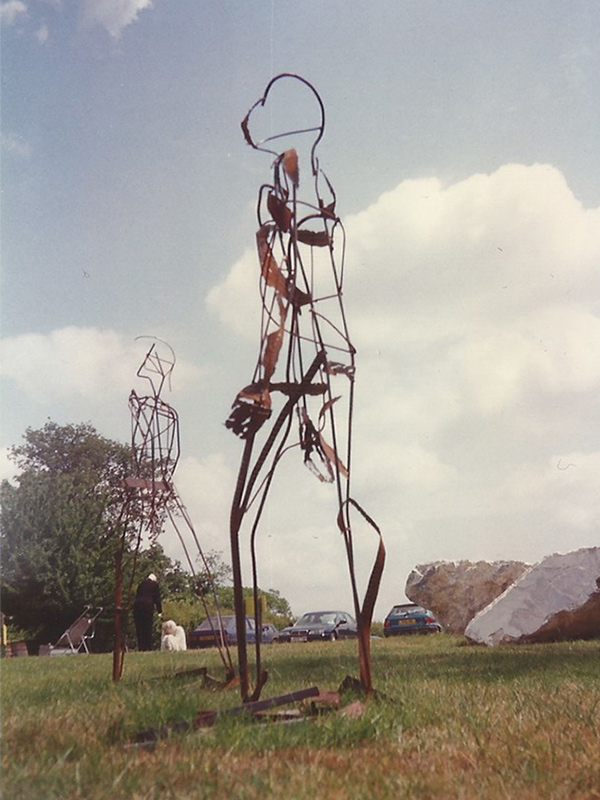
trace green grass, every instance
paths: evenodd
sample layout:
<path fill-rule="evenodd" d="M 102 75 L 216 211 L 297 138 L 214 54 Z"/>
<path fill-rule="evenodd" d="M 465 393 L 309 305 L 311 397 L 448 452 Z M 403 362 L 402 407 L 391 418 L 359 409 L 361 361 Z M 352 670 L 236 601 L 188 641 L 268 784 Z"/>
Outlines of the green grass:
<path fill-rule="evenodd" d="M 9 659 L 2 662 L 2 796 L 26 800 L 113 800 L 176 800 L 219 798 L 308 800 L 358 798 L 367 800 L 438 799 L 600 800 L 600 641 L 488 649 L 463 646 L 457 637 L 439 636 L 373 641 L 373 672 L 379 699 L 369 701 L 361 718 L 350 719 L 335 711 L 310 720 L 290 723 L 258 723 L 223 716 L 213 728 L 171 735 L 150 749 L 129 744 L 137 732 L 192 718 L 201 709 L 226 709 L 240 704 L 239 690 L 213 691 L 201 687 L 196 677 L 175 674 L 205 665 L 215 677 L 224 675 L 215 650 L 180 653 L 131 653 L 126 657 L 123 681 L 116 685 L 111 682 L 111 657 L 107 655 Z M 313 685 L 335 690 L 346 675 L 357 673 L 356 647 L 353 641 L 321 644 L 272 646 L 263 651 L 270 678 L 261 697 L 266 698 Z"/>

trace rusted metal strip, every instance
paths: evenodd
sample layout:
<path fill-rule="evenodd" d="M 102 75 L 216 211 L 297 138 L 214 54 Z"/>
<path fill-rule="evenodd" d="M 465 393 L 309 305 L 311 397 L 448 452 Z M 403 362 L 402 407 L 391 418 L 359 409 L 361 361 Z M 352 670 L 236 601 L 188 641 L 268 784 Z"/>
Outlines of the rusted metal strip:
<path fill-rule="evenodd" d="M 370 654 L 370 642 L 371 626 L 374 607 L 377 597 L 384 568 L 386 553 L 380 528 L 355 500 L 349 498 L 341 509 L 338 515 L 338 526 L 343 534 L 347 535 L 344 511 L 350 504 L 356 508 L 366 521 L 377 532 L 379 539 L 378 548 L 372 568 L 362 605 L 359 609 L 357 616 L 358 640 L 361 682 L 363 689 L 369 693 L 373 691 Z M 354 592 L 357 597 L 357 592 L 354 575 L 352 569 L 351 576 Z"/>
<path fill-rule="evenodd" d="M 319 696 L 320 692 L 318 687 L 314 686 L 309 688 L 299 690 L 275 697 L 247 703 L 233 708 L 220 711 L 212 710 L 199 712 L 192 722 L 180 721 L 158 728 L 152 728 L 138 733 L 134 739 L 134 743 L 138 744 L 154 742 L 168 737 L 172 733 L 177 733 L 190 731 L 203 727 L 210 727 L 221 717 L 248 715 L 252 716 L 256 713 L 280 706 Z"/>

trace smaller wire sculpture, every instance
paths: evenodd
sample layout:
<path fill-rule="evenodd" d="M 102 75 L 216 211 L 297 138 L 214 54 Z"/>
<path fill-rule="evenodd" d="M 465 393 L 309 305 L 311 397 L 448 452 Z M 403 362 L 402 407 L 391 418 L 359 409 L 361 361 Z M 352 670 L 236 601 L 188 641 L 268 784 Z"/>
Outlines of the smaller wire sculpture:
<path fill-rule="evenodd" d="M 176 410 L 160 396 L 165 384 L 169 384 L 176 361 L 173 349 L 164 341 L 155 337 L 137 337 L 137 340 L 151 338 L 153 342 L 137 371 L 137 376 L 150 384 L 151 392 L 142 396 L 132 389 L 129 399 L 132 427 L 131 439 L 133 473 L 124 479 L 125 498 L 117 524 L 119 539 L 115 562 L 115 629 L 113 659 L 113 680 L 120 680 L 123 670 L 125 646 L 124 635 L 124 618 L 131 601 L 137 559 L 144 536 L 154 541 L 158 538 L 167 519 L 171 522 L 184 552 L 188 568 L 195 581 L 207 618 L 213 619 L 208 609 L 207 595 L 211 594 L 216 610 L 216 623 L 215 638 L 226 672 L 225 682 L 234 681 L 235 673 L 231 655 L 224 636 L 218 597 L 210 568 L 191 519 L 173 482 L 173 476 L 180 457 L 180 443 L 179 420 Z M 131 526 L 136 521 L 134 558 L 126 593 L 123 592 L 123 557 Z M 199 580 L 192 555 L 193 545 L 203 566 L 203 581 Z"/>

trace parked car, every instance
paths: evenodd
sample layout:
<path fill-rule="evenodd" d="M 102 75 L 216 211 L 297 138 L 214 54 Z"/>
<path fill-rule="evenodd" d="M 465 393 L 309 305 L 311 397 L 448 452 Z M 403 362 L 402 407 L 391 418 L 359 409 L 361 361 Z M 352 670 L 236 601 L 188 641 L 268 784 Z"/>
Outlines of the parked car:
<path fill-rule="evenodd" d="M 357 628 L 355 619 L 348 613 L 340 611 L 317 611 L 305 613 L 294 625 L 284 628 L 280 633 L 280 640 L 296 642 L 303 641 L 319 641 L 326 640 L 333 641 L 339 638 L 357 637 Z"/>
<path fill-rule="evenodd" d="M 188 649 L 201 648 L 215 646 L 220 640 L 219 619 L 215 616 L 206 619 L 188 635 Z M 236 620 L 234 615 L 222 615 L 221 618 L 223 633 L 223 643 L 229 645 L 237 645 L 237 639 Z M 255 623 L 252 617 L 246 616 L 246 641 L 249 643 L 255 643 L 256 639 Z"/>
<path fill-rule="evenodd" d="M 263 623 L 262 626 L 262 637 L 261 641 L 265 644 L 277 643 L 282 640 L 280 640 L 280 632 L 273 624 L 269 623 Z"/>
<path fill-rule="evenodd" d="M 383 635 L 387 637 L 398 635 L 417 633 L 427 634 L 428 633 L 438 633 L 442 631 L 442 627 L 437 621 L 434 615 L 431 611 L 413 603 L 395 605 L 388 614 L 384 622 Z"/>

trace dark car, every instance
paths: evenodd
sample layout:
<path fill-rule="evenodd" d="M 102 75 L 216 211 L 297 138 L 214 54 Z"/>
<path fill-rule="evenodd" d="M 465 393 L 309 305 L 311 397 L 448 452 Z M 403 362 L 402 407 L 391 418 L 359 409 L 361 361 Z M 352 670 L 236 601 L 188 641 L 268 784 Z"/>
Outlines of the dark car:
<path fill-rule="evenodd" d="M 206 619 L 188 635 L 188 649 L 200 648 L 216 646 L 221 640 L 221 634 L 219 624 L 219 620 L 216 616 Z M 236 620 L 234 615 L 221 615 L 223 643 L 229 645 L 233 645 L 237 644 Z M 248 643 L 254 643 L 256 638 L 254 618 L 246 616 L 246 639 Z"/>
<path fill-rule="evenodd" d="M 346 612 L 338 611 L 317 611 L 305 613 L 293 626 L 282 629 L 280 636 L 281 641 L 303 642 L 308 641 L 320 641 L 327 640 L 332 641 L 342 638 L 357 637 L 357 628 L 355 619 Z"/>
<path fill-rule="evenodd" d="M 383 631 L 385 637 L 407 634 L 418 633 L 424 634 L 441 632 L 442 628 L 431 611 L 413 603 L 395 605 L 385 619 Z"/>

